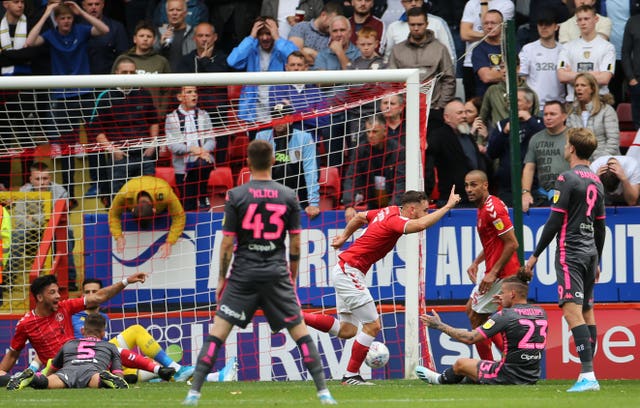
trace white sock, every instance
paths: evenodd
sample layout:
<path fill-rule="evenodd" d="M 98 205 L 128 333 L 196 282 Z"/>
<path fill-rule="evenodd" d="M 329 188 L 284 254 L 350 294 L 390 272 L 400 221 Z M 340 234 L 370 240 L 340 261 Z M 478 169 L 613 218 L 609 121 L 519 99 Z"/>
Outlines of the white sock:
<path fill-rule="evenodd" d="M 219 376 L 219 372 L 213 372 L 215 373 L 211 373 L 206 376 L 206 381 L 209 382 L 216 382 L 220 381 Z"/>
<path fill-rule="evenodd" d="M 582 380 L 584 378 L 588 379 L 586 380 L 595 381 L 596 379 L 595 374 L 592 370 L 591 372 L 580 373 L 579 378 L 578 376 L 578 381 Z"/>
<path fill-rule="evenodd" d="M 174 368 L 176 371 L 176 372 L 180 370 L 182 367 L 181 365 L 175 362 L 172 362 L 169 366 L 170 368 Z"/>
<path fill-rule="evenodd" d="M 339 331 L 341 326 L 340 323 L 339 319 L 335 319 L 333 324 L 328 333 L 334 336 L 338 336 Z"/>

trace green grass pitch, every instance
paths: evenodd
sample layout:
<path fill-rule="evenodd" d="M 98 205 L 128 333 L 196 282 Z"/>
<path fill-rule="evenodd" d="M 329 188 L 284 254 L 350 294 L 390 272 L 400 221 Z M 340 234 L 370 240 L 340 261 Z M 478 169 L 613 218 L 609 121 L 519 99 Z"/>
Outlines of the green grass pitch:
<path fill-rule="evenodd" d="M 605 408 L 640 407 L 640 381 L 622 380 L 600 381 L 602 391 L 577 394 L 569 394 L 564 391 L 572 385 L 574 381 L 542 381 L 534 386 L 490 386 L 468 385 L 438 386 L 429 385 L 417 380 L 381 380 L 373 387 L 355 387 L 343 386 L 337 381 L 329 381 L 329 387 L 340 406 L 358 408 L 391 407 L 451 407 L 496 408 L 500 407 L 537 408 L 586 407 Z M 28 388 L 17 392 L 0 391 L 0 403 L 2 407 L 91 408 L 109 407 L 158 408 L 179 406 L 189 387 L 184 383 L 146 384 L 134 385 L 128 390 L 85 389 L 81 390 L 35 390 Z M 320 406 L 315 396 L 315 390 L 312 382 L 258 382 L 206 383 L 203 389 L 203 394 L 199 407 L 244 407 L 248 408 L 283 407 L 307 407 Z"/>

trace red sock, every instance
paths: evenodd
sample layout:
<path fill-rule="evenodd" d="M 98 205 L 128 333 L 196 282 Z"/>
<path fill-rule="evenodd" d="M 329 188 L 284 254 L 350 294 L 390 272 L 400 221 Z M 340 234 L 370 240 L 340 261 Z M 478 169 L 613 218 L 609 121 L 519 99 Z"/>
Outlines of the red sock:
<path fill-rule="evenodd" d="M 123 366 L 130 368 L 142 369 L 153 373 L 155 368 L 158 364 L 152 360 L 131 351 L 127 349 L 121 349 L 121 358 Z"/>
<path fill-rule="evenodd" d="M 493 361 L 494 359 L 491 348 L 492 344 L 492 343 L 491 339 L 486 339 L 478 343 L 476 343 L 476 348 L 481 359 L 484 360 L 488 360 Z"/>
<path fill-rule="evenodd" d="M 323 332 L 327 333 L 333 327 L 335 320 L 333 316 L 321 314 L 314 314 L 303 312 L 303 317 L 306 325 Z"/>
<path fill-rule="evenodd" d="M 499 334 L 495 334 L 491 339 L 493 343 L 494 343 L 501 353 L 505 352 L 504 351 L 504 346 L 503 337 Z"/>
<path fill-rule="evenodd" d="M 356 339 L 353 344 L 352 348 L 351 355 L 347 368 L 347 372 L 358 373 L 361 366 L 364 361 L 369 350 L 369 347 L 363 345 Z"/>

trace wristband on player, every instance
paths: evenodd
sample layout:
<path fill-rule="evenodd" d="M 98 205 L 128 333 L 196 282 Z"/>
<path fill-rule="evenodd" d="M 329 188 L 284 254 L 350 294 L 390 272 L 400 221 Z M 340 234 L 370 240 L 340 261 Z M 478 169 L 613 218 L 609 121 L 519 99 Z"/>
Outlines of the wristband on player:
<path fill-rule="evenodd" d="M 488 6 L 488 2 L 480 2 L 480 5 L 483 6 Z"/>
<path fill-rule="evenodd" d="M 126 287 L 129 285 L 129 282 L 127 278 L 125 278 L 121 281 L 125 288 Z"/>
<path fill-rule="evenodd" d="M 298 261 L 300 260 L 300 256 L 299 254 L 295 255 L 294 254 L 290 254 L 289 257 L 289 261 Z"/>

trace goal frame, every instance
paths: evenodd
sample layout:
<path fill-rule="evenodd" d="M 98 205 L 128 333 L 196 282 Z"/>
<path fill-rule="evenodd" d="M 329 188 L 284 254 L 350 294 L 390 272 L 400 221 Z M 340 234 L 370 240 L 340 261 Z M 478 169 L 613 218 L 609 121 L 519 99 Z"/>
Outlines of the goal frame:
<path fill-rule="evenodd" d="M 300 83 L 364 83 L 387 82 L 405 83 L 405 90 L 406 146 L 420 146 L 420 88 L 419 69 L 391 69 L 386 70 L 305 71 L 292 72 L 230 73 L 167 74 L 147 75 L 93 75 L 71 76 L 8 76 L 0 77 L 0 89 L 8 90 L 66 88 L 106 88 L 134 86 L 153 87 L 206 86 L 251 85 L 270 85 Z M 419 320 L 419 296 L 420 270 L 424 270 L 425 259 L 420 263 L 420 240 L 425 240 L 424 232 L 417 234 L 406 235 L 406 247 L 407 255 L 405 259 L 407 274 L 405 298 L 404 378 L 415 378 L 414 370 L 420 359 Z M 424 190 L 421 152 L 419 148 L 406 149 L 406 190 Z"/>

